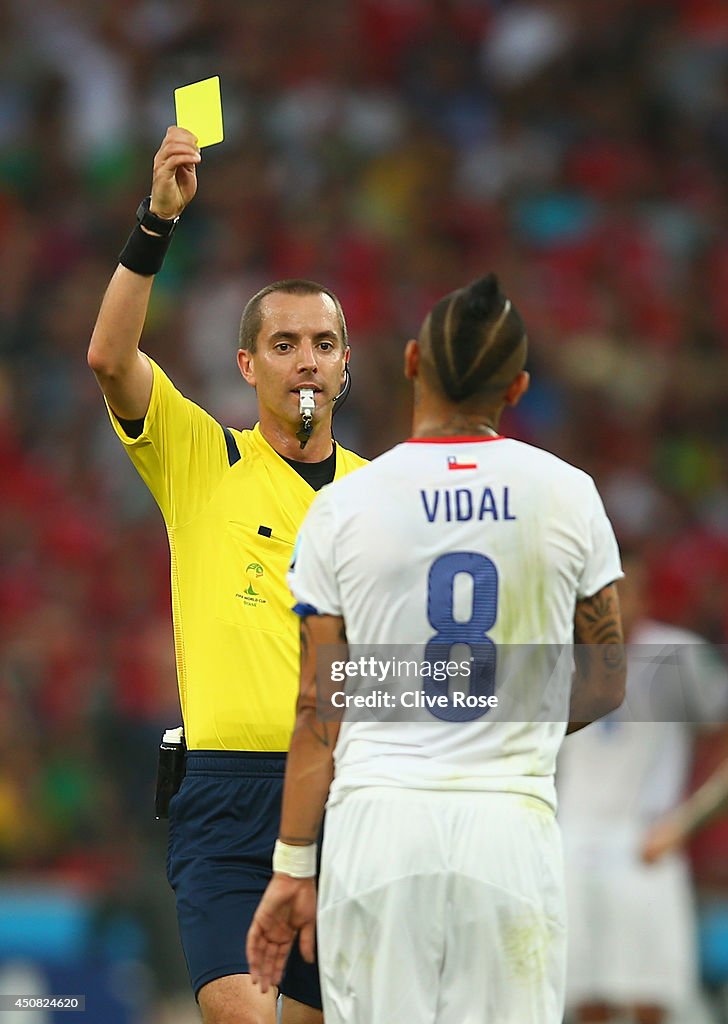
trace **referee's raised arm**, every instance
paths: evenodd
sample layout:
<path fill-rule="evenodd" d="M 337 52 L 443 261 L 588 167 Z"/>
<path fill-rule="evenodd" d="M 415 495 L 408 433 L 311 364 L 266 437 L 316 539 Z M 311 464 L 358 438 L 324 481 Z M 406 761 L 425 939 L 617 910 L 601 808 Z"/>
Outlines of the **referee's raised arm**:
<path fill-rule="evenodd" d="M 276 993 L 253 986 L 243 940 L 273 870 L 272 858 L 280 819 L 286 756 L 291 739 L 300 652 L 298 625 L 286 579 L 296 534 L 319 489 L 361 466 L 364 460 L 334 441 L 331 428 L 334 406 L 347 391 L 349 350 L 345 318 L 338 297 L 324 285 L 298 277 L 274 282 L 258 290 L 243 307 L 238 339 L 231 339 L 230 360 L 241 389 L 255 388 L 258 422 L 250 429 L 223 426 L 213 415 L 178 390 L 152 358 L 139 350 L 153 279 L 161 267 L 176 221 L 196 193 L 197 137 L 172 126 L 155 157 L 151 195 L 139 205 L 136 222 L 105 295 L 91 341 L 88 360 L 106 398 L 112 429 L 162 512 L 170 550 L 171 604 L 184 743 L 183 768 L 168 799 L 167 877 L 176 897 L 179 932 L 192 988 L 205 1024 L 276 1024 Z M 312 955 L 312 936 L 308 946 L 293 949 L 280 979 L 283 1024 L 323 1024 L 318 969 L 300 955 Z"/>
<path fill-rule="evenodd" d="M 201 159 L 194 135 L 185 129 L 170 126 L 154 159 L 151 200 L 138 209 L 138 222 L 119 257 L 119 264 L 105 293 L 89 345 L 87 361 L 112 409 L 119 418 L 127 420 L 143 419 L 148 409 L 152 385 L 151 365 L 138 347 L 144 324 L 154 276 L 161 267 L 177 219 L 194 196 L 197 188 L 196 165 Z"/>

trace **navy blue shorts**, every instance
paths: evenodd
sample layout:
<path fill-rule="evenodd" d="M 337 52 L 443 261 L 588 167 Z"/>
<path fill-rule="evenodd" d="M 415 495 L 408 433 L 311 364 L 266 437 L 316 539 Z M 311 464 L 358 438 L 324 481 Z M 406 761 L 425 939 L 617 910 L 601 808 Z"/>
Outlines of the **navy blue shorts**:
<path fill-rule="evenodd" d="M 180 936 L 195 997 L 203 985 L 222 976 L 250 972 L 245 950 L 247 932 L 260 899 L 270 879 L 272 853 L 279 827 L 286 754 L 215 751 L 192 751 L 187 754 L 186 774 L 180 789 L 170 802 L 167 877 L 175 892 Z M 317 967 L 302 960 L 296 939 L 280 987 L 281 993 L 319 1010 L 322 1006 Z"/>

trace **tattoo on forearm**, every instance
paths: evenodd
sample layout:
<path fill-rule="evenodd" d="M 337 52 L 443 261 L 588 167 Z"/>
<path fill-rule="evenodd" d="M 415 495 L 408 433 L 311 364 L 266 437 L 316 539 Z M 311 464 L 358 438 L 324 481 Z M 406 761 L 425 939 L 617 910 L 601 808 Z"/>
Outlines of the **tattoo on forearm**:
<path fill-rule="evenodd" d="M 329 691 L 333 685 L 330 668 L 326 667 L 331 657 L 343 656 L 336 653 L 341 644 L 344 648 L 344 657 L 348 654 L 346 636 L 343 620 L 336 622 L 337 617 L 325 616 L 309 622 L 308 618 L 303 618 L 300 625 L 301 681 L 297 709 L 296 731 L 309 734 L 323 747 L 330 749 L 334 748 L 338 735 L 339 718 L 331 719 Z"/>
<path fill-rule="evenodd" d="M 299 696 L 299 706 L 298 711 L 299 725 L 312 735 L 322 745 L 329 747 L 329 738 L 325 723 L 318 720 L 316 714 L 316 666 L 311 674 L 308 663 L 311 656 L 310 629 L 307 619 L 302 618 L 300 628 L 300 640 L 302 675 L 301 692 Z"/>
<path fill-rule="evenodd" d="M 574 631 L 576 645 L 583 645 L 582 657 L 590 658 L 589 648 L 598 646 L 600 656 L 606 669 L 611 672 L 623 672 L 626 661 L 618 602 L 614 586 L 610 585 L 588 599 L 578 602 L 576 609 Z"/>
<path fill-rule="evenodd" d="M 305 617 L 301 619 L 300 626 L 300 640 L 301 660 L 304 661 L 308 655 L 310 647 L 309 638 L 310 628 Z"/>
<path fill-rule="evenodd" d="M 329 748 L 331 745 L 329 730 L 329 723 L 319 721 L 316 717 L 315 709 L 311 709 L 310 713 L 306 715 L 304 722 L 307 731 L 324 747 Z"/>
<path fill-rule="evenodd" d="M 621 620 L 618 605 L 612 594 L 600 591 L 591 598 L 578 602 L 575 614 L 575 635 L 577 642 L 588 643 L 622 642 Z"/>
<path fill-rule="evenodd" d="M 622 671 L 626 665 L 626 656 L 625 649 L 620 637 L 612 642 L 607 643 L 604 648 L 603 657 L 604 662 L 609 671 L 613 672 Z"/>

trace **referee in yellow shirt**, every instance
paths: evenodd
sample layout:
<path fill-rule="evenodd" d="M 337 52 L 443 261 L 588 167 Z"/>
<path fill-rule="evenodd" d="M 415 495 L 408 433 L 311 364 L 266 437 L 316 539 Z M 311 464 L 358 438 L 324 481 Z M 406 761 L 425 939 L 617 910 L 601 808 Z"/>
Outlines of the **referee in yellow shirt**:
<path fill-rule="evenodd" d="M 293 725 L 299 673 L 298 625 L 285 579 L 298 528 L 317 489 L 362 465 L 364 460 L 333 443 L 330 425 L 334 404 L 344 385 L 349 354 L 344 316 L 337 298 L 325 288 L 308 281 L 278 282 L 253 296 L 242 315 L 238 364 L 242 377 L 257 390 L 259 422 L 252 431 L 227 429 L 178 391 L 161 369 L 138 349 L 155 272 L 159 270 L 179 216 L 196 192 L 196 166 L 201 157 L 190 132 L 171 126 L 155 158 L 151 197 L 139 207 L 138 219 L 104 297 L 89 347 L 88 360 L 104 394 L 114 429 L 162 511 L 170 544 L 172 601 L 179 691 L 188 751 L 185 780 L 171 802 L 168 876 L 176 895 L 180 933 L 192 984 L 206 1024 L 274 1024 L 276 996 L 250 985 L 244 937 L 271 873 L 271 856 L 278 829 L 285 759 Z M 282 983 L 284 1024 L 314 1024 L 321 1021 L 317 971 L 295 954 Z M 300 390 L 305 388 L 313 406 L 304 423 Z"/>

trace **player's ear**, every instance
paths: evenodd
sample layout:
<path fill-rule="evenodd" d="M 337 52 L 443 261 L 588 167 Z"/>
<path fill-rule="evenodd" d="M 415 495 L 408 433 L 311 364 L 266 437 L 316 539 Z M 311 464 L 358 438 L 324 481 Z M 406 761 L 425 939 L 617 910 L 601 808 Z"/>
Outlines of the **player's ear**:
<path fill-rule="evenodd" d="M 237 355 L 237 361 L 241 374 L 248 384 L 254 387 L 256 386 L 256 380 L 253 363 L 254 357 L 252 352 L 247 349 L 239 349 Z"/>
<path fill-rule="evenodd" d="M 419 374 L 419 367 L 420 357 L 419 342 L 415 339 L 410 339 L 405 346 L 404 355 L 404 375 L 407 380 L 414 380 Z"/>
<path fill-rule="evenodd" d="M 519 372 L 510 385 L 505 394 L 504 400 L 506 405 L 515 406 L 523 395 L 527 392 L 530 381 L 530 374 L 524 370 Z"/>

